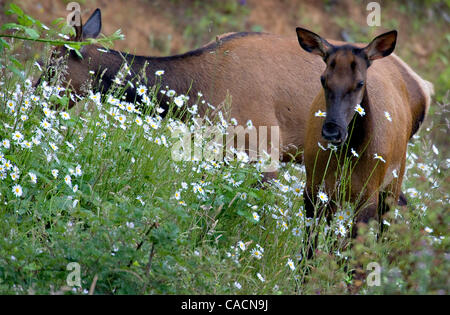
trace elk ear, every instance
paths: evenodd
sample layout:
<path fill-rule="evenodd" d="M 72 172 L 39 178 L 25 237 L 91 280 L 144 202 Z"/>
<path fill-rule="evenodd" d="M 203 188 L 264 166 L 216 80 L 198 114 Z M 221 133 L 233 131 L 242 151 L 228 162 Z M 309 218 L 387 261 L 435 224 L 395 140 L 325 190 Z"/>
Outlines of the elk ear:
<path fill-rule="evenodd" d="M 397 30 L 391 31 L 378 36 L 367 46 L 363 49 L 367 56 L 370 61 L 382 58 L 390 55 L 394 50 L 396 45 L 397 35 Z"/>
<path fill-rule="evenodd" d="M 101 24 L 102 26 L 101 19 L 101 13 L 100 9 L 97 8 L 88 20 L 83 26 L 82 30 L 82 34 L 83 38 L 96 38 L 99 34 L 101 30 Z"/>
<path fill-rule="evenodd" d="M 305 29 L 298 27 L 297 26 L 296 30 L 300 46 L 306 51 L 310 53 L 318 55 L 324 58 L 327 56 L 328 52 L 333 46 L 324 39 L 315 33 Z"/>

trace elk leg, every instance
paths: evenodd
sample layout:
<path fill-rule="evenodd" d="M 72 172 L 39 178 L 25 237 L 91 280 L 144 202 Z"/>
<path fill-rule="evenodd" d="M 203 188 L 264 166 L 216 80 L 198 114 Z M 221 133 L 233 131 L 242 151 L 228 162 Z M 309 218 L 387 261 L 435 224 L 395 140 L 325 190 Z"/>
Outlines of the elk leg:
<path fill-rule="evenodd" d="M 379 195 L 380 194 L 376 193 L 372 197 L 368 199 L 362 199 L 367 201 L 362 203 L 364 204 L 361 206 L 357 208 L 359 208 L 356 215 L 355 220 L 355 225 L 352 231 L 352 238 L 356 238 L 358 231 L 358 225 L 365 224 L 367 225 L 371 220 L 378 220 L 378 215 Z"/>
<path fill-rule="evenodd" d="M 319 209 L 316 213 L 315 201 L 315 197 L 314 199 L 315 194 L 310 192 L 309 189 L 305 189 L 303 194 L 304 200 L 304 205 L 307 218 L 313 219 L 311 225 L 306 227 L 306 234 L 307 240 L 306 238 L 307 250 L 307 259 L 311 259 L 314 255 L 315 250 L 317 247 L 318 237 L 318 233 L 314 231 L 315 225 L 314 219 L 320 217 L 322 210 L 323 209 Z"/>

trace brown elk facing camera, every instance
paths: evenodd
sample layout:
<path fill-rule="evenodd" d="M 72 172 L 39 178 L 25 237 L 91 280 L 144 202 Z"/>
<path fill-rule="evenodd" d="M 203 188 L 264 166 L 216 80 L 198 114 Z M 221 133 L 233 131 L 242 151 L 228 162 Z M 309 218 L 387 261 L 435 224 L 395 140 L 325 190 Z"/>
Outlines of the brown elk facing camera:
<path fill-rule="evenodd" d="M 327 67 L 320 78 L 323 87 L 311 105 L 306 131 L 304 160 L 307 174 L 307 188 L 304 195 L 306 211 L 309 217 L 325 215 L 329 217 L 337 209 L 339 202 L 347 202 L 355 207 L 355 216 L 354 223 L 367 223 L 372 219 L 377 219 L 392 205 L 401 199 L 401 188 L 405 167 L 408 140 L 416 133 L 429 108 L 433 85 L 422 79 L 398 57 L 392 54 L 396 44 L 397 32 L 393 31 L 378 36 L 369 45 L 329 42 L 312 32 L 302 28 L 297 28 L 298 39 L 301 47 L 306 51 L 321 58 Z M 351 160 L 353 164 L 351 173 L 346 181 L 340 177 L 343 171 L 344 159 Z M 328 202 L 322 203 L 317 196 L 322 188 L 328 197 Z M 332 143 L 336 149 L 335 153 L 325 149 Z M 326 113 L 326 117 L 315 117 L 319 110 Z M 352 231 L 354 237 L 358 231 L 355 226 Z M 347 192 L 345 197 L 338 195 L 343 191 Z"/>

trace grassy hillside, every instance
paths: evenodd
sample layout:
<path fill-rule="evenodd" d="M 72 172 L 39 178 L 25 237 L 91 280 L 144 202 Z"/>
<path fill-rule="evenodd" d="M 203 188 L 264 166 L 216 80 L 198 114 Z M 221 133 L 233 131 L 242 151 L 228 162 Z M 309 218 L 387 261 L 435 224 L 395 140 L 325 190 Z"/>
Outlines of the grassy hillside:
<path fill-rule="evenodd" d="M 378 237 L 377 225 L 363 227 L 358 238 L 349 247 L 353 205 L 344 204 L 329 226 L 324 220 L 316 223 L 320 231 L 317 256 L 306 261 L 306 226 L 315 223 L 305 218 L 302 194 L 305 183 L 305 168 L 294 163 L 284 163 L 277 180 L 264 184 L 258 164 L 247 163 L 243 153 L 234 161 L 210 162 L 200 160 L 176 161 L 172 158 L 173 147 L 179 140 L 172 131 L 198 128 L 192 120 L 197 115 L 193 107 L 186 111 L 187 118 L 181 121 L 177 112 L 184 91 L 176 91 L 166 117 L 162 118 L 157 95 L 168 88 L 157 85 L 143 93 L 149 98 L 148 104 L 129 104 L 120 99 L 124 86 L 114 86 L 104 98 L 90 92 L 72 109 L 68 109 L 69 91 L 56 79 L 34 88 L 31 83 L 40 72 L 33 59 L 23 57 L 25 46 L 46 56 L 50 47 L 8 40 L 9 47 L 3 47 L 0 57 L 0 218 L 0 292 L 8 294 L 60 293 L 207 294 L 309 294 L 390 293 L 449 294 L 449 170 L 448 145 L 435 139 L 447 139 L 448 127 L 443 119 L 448 116 L 448 75 L 445 52 L 435 58 L 440 75 L 436 85 L 437 94 L 429 121 L 410 143 L 404 189 L 409 200 L 408 207 L 394 209 L 383 218 L 384 232 Z M 381 286 L 370 286 L 359 277 L 372 261 L 381 265 Z M 80 266 L 81 286 L 68 285 L 73 269 L 69 266 L 74 261 Z M 235 16 L 232 9 L 207 8 L 210 15 Z M 50 36 L 56 37 L 61 30 L 48 22 Z M 210 124 L 228 124 L 218 117 Z M 167 8 L 176 7 L 179 1 L 171 1 Z M 192 42 L 196 37 L 196 31 L 189 31 Z M 34 23 L 31 28 L 46 33 Z M 204 150 L 209 143 L 200 143 Z"/>

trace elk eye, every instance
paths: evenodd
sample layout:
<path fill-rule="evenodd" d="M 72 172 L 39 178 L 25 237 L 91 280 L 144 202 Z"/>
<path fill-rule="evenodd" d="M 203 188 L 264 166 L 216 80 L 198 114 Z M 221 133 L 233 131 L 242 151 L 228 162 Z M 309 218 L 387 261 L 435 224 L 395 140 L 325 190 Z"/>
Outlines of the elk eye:
<path fill-rule="evenodd" d="M 320 78 L 322 86 L 325 87 L 325 78 L 326 77 L 322 76 Z"/>
<path fill-rule="evenodd" d="M 364 81 L 360 81 L 359 83 L 358 81 L 356 88 L 357 90 L 361 89 L 364 85 Z"/>

